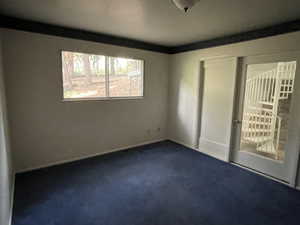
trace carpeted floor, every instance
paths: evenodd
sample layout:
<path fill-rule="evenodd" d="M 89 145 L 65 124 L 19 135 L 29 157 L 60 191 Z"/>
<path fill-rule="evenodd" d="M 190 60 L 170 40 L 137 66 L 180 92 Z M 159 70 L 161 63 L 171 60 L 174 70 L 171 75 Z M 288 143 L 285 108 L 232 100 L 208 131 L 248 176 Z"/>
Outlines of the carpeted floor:
<path fill-rule="evenodd" d="M 209 157 L 174 143 L 166 141 L 158 143 L 71 163 L 17 175 L 16 182 L 13 225 L 296 225 L 300 225 L 300 192 L 278 183 L 234 166 Z"/>

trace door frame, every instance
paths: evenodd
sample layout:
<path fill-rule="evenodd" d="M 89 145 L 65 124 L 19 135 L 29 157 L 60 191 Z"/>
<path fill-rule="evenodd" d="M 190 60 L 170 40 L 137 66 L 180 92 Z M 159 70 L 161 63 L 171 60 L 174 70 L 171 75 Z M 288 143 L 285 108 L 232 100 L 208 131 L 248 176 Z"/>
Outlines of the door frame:
<path fill-rule="evenodd" d="M 204 57 L 200 58 L 199 64 L 199 69 L 198 90 L 199 90 L 198 95 L 198 100 L 197 121 L 197 129 L 195 137 L 197 141 L 195 147 L 198 151 L 199 150 L 201 131 L 201 126 L 203 111 L 203 98 L 204 92 L 205 70 L 205 62 L 209 60 L 224 60 L 233 59 L 235 64 L 234 65 L 235 69 L 234 80 L 234 94 L 232 97 L 233 106 L 231 115 L 231 121 L 235 114 L 234 109 L 235 111 L 235 98 L 237 82 L 237 78 L 239 73 L 240 65 L 242 57 L 238 56 L 226 55 L 217 55 L 219 56 Z M 232 136 L 233 124 L 231 123 L 228 150 L 225 151 L 224 157 L 211 156 L 223 161 L 230 163 L 231 153 L 232 140 Z M 205 153 L 203 154 L 207 154 L 209 153 Z"/>
<path fill-rule="evenodd" d="M 228 161 L 233 164 L 237 164 L 238 163 L 233 162 L 233 156 L 235 145 L 235 138 L 238 132 L 238 128 L 236 128 L 236 124 L 234 124 L 234 120 L 239 119 L 241 106 L 239 106 L 242 97 L 244 99 L 244 93 L 242 93 L 244 84 L 245 74 L 245 68 L 243 68 L 243 62 L 244 58 L 249 57 L 273 57 L 271 56 L 280 57 L 283 55 L 287 56 L 288 54 L 297 56 L 296 55 L 300 56 L 300 51 L 286 51 L 284 52 L 279 52 L 262 54 L 242 56 L 238 57 L 238 66 L 236 76 L 234 102 L 234 107 L 232 117 L 232 123 L 233 121 L 231 132 L 230 150 L 229 151 Z M 295 151 L 296 157 L 292 158 L 291 163 L 291 168 L 288 177 L 288 183 L 284 182 L 286 185 L 296 188 L 296 184 L 298 172 L 298 168 L 300 148 Z M 261 174 L 274 180 L 276 180 L 282 183 L 282 181 L 267 174 L 257 171 L 253 169 L 239 164 L 237 165 L 243 167 L 256 173 Z M 292 100 L 291 107 L 295 107 L 296 102 L 295 97 Z M 296 72 L 297 70 L 299 74 L 300 66 L 300 60 L 297 64 Z M 300 77 L 297 78 L 300 80 Z M 300 83 L 300 81 L 297 82 Z"/>

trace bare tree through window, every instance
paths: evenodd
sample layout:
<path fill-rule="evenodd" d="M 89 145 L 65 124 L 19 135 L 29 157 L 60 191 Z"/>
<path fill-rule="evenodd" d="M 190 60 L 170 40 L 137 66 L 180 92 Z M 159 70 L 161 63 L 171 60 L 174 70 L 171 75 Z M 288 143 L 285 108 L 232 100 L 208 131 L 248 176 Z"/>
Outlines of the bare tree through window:
<path fill-rule="evenodd" d="M 116 97 L 129 96 L 142 96 L 142 61 L 140 60 L 127 59 L 123 58 L 118 58 L 110 57 L 109 63 L 110 67 L 109 76 L 109 90 L 110 96 Z"/>
<path fill-rule="evenodd" d="M 103 98 L 126 97 L 136 97 L 143 96 L 143 61 L 141 60 L 123 58 L 111 57 L 100 55 L 87 54 L 67 51 L 63 51 L 62 54 L 63 88 L 64 92 L 64 99 L 80 99 Z"/>

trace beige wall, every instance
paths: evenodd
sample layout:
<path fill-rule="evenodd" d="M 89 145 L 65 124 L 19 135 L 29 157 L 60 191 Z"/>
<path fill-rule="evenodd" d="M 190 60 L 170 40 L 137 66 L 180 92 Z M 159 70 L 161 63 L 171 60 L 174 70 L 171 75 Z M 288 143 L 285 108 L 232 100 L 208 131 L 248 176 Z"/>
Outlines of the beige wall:
<path fill-rule="evenodd" d="M 168 73 L 169 55 L 146 51 L 84 41 L 10 30 L 4 30 L 4 53 L 6 81 L 8 92 L 8 100 L 9 116 L 11 132 L 12 146 L 16 170 L 20 171 L 43 166 L 51 164 L 106 152 L 117 148 L 144 143 L 166 138 Z M 145 99 L 127 100 L 108 100 L 69 102 L 62 102 L 62 82 L 60 50 L 69 50 L 90 53 L 137 58 L 145 60 Z"/>
<path fill-rule="evenodd" d="M 171 56 L 170 68 L 169 93 L 168 134 L 169 138 L 177 141 L 192 147 L 198 147 L 199 126 L 198 123 L 199 112 L 201 112 L 201 99 L 199 96 L 199 91 L 202 84 L 199 74 L 200 62 L 201 59 L 220 57 L 257 55 L 300 50 L 300 31 L 288 34 L 250 41 L 240 43 L 217 47 L 199 50 L 176 54 Z M 232 107 L 232 105 L 226 105 L 220 101 L 219 108 Z M 214 82 L 223 82 L 221 78 Z M 213 86 L 207 88 L 214 88 L 214 84 Z M 214 132 L 218 132 L 217 128 Z"/>
<path fill-rule="evenodd" d="M 11 219 L 12 197 L 13 175 L 11 163 L 10 150 L 8 134 L 8 130 L 6 114 L 6 107 L 5 92 L 3 75 L 2 44 L 2 32 L 0 29 L 0 224 L 2 225 L 9 224 Z"/>
<path fill-rule="evenodd" d="M 300 32 L 293 33 L 262 39 L 172 55 L 168 55 L 147 51 L 77 40 L 4 29 L 4 53 L 6 81 L 8 92 L 8 102 L 11 130 L 12 146 L 17 171 L 40 167 L 63 161 L 101 153 L 123 147 L 166 138 L 167 137 L 192 147 L 198 147 L 199 129 L 199 114 L 201 107 L 200 88 L 202 84 L 199 74 L 200 60 L 209 58 L 266 54 L 299 50 Z M 60 50 L 69 50 L 118 56 L 138 58 L 145 60 L 145 98 L 141 100 L 85 101 L 79 102 L 62 102 Z M 221 104 L 220 107 L 233 107 Z"/>

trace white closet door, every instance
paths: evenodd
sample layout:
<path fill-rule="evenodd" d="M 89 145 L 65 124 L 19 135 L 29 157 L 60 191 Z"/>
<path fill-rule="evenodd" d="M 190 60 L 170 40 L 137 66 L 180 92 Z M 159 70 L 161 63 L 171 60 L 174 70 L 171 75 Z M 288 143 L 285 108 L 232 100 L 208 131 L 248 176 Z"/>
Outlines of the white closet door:
<path fill-rule="evenodd" d="M 231 132 L 233 108 L 236 75 L 237 73 L 237 57 L 229 57 L 227 58 L 222 58 L 207 60 L 203 61 L 203 69 L 201 74 L 204 78 L 202 105 L 200 134 L 199 143 L 199 149 L 200 151 L 217 158 L 227 161 L 229 160 L 229 155 Z"/>

